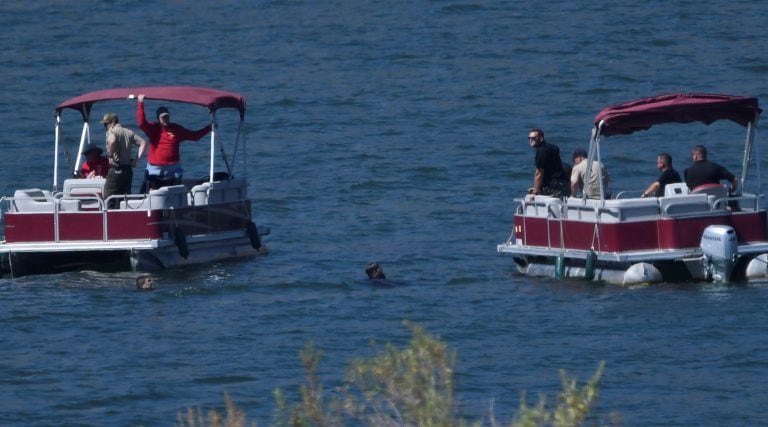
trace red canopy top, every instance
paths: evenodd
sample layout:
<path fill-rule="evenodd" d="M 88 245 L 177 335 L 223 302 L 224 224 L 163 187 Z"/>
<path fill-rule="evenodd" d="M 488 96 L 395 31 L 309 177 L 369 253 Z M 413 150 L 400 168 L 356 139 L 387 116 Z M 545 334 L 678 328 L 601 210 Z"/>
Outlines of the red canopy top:
<path fill-rule="evenodd" d="M 716 121 L 725 119 L 733 121 L 745 127 L 749 122 L 753 122 L 762 111 L 758 105 L 758 99 L 754 97 L 745 97 L 711 94 L 670 94 L 637 100 L 605 108 L 595 117 L 595 126 L 604 121 L 601 134 L 605 136 L 624 134 L 629 134 L 641 130 L 646 130 L 655 125 L 666 123 L 687 123 L 699 121 L 708 125 Z"/>
<path fill-rule="evenodd" d="M 222 108 L 233 108 L 239 110 L 241 119 L 244 117 L 246 103 L 244 97 L 236 93 L 201 87 L 179 86 L 172 86 L 168 87 L 143 87 L 108 89 L 91 92 L 66 100 L 56 107 L 57 114 L 65 108 L 70 108 L 81 112 L 85 120 L 89 116 L 92 105 L 96 102 L 110 100 L 125 99 L 143 94 L 149 99 L 188 103 L 195 104 L 207 107 L 210 113 Z"/>

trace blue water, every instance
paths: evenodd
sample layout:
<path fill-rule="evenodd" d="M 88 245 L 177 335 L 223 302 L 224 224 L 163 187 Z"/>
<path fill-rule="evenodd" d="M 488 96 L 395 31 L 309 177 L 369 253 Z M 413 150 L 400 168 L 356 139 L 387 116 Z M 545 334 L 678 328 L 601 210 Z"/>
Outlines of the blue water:
<path fill-rule="evenodd" d="M 340 382 L 349 359 L 374 355 L 371 341 L 405 344 L 410 335 L 402 320 L 418 322 L 458 351 L 457 393 L 462 414 L 487 419 L 492 400 L 496 419 L 506 420 L 515 412 L 520 392 L 555 394 L 561 368 L 585 381 L 603 360 L 606 364 L 598 413 L 619 412 L 626 425 L 766 425 L 768 386 L 768 282 L 726 287 L 708 284 L 670 284 L 634 289 L 520 277 L 514 273 L 511 259 L 494 251 L 510 232 L 513 200 L 531 186 L 533 157 L 525 141 L 529 127 L 540 126 L 565 155 L 588 142 L 592 119 L 602 107 L 639 97 L 682 91 L 752 95 L 768 101 L 765 28 L 768 6 L 754 1 L 545 2 L 201 1 L 151 3 L 129 0 L 104 2 L 3 2 L 0 6 L 0 104 L 4 155 L 0 165 L 0 194 L 22 187 L 48 187 L 51 182 L 54 107 L 65 99 L 96 89 L 145 85 L 201 85 L 239 92 L 248 97 L 248 175 L 256 222 L 270 227 L 269 256 L 158 274 L 155 292 L 133 292 L 134 274 L 74 273 L 0 281 L 0 425 L 170 425 L 186 407 L 222 407 L 225 392 L 262 426 L 271 422 L 274 388 L 281 387 L 294 399 L 304 376 L 298 354 L 309 339 L 324 352 L 320 375 L 328 390 Z M 706 142 L 714 160 L 739 171 L 744 130 L 732 124 L 707 127 L 672 126 L 605 143 L 604 158 L 611 174 L 611 190 L 643 189 L 656 177 L 655 154 L 666 149 L 684 169 L 692 144 Z M 187 175 L 204 174 L 205 144 L 189 143 L 181 148 Z M 372 287 L 364 278 L 364 266 L 375 259 L 400 287 Z M 174 107 L 174 119 L 190 127 L 201 126 L 207 117 L 198 110 Z M 111 105 L 126 126 L 135 127 L 133 103 Z M 70 143 L 80 137 L 76 114 L 69 112 L 63 138 Z"/>

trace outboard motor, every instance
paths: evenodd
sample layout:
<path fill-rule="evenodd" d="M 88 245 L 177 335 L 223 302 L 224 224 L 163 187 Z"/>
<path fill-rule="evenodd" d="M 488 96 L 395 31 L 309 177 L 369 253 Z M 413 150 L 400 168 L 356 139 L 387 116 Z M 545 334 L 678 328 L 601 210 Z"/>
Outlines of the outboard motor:
<path fill-rule="evenodd" d="M 711 225 L 706 227 L 701 237 L 700 246 L 704 255 L 704 266 L 707 271 L 708 277 L 717 282 L 728 284 L 738 257 L 738 246 L 735 231 L 731 226 L 721 225 Z"/>

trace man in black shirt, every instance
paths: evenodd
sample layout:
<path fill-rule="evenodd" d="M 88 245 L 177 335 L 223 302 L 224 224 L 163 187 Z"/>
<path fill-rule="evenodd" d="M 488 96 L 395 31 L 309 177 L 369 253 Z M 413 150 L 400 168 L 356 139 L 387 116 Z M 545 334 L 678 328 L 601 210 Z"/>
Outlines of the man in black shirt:
<path fill-rule="evenodd" d="M 716 163 L 711 162 L 707 160 L 707 149 L 702 145 L 698 145 L 692 150 L 693 165 L 684 171 L 685 181 L 691 192 L 697 187 L 704 184 L 719 184 L 721 180 L 728 180 L 731 184 L 730 193 L 736 193 L 738 188 L 738 178 L 724 167 Z"/>
<path fill-rule="evenodd" d="M 659 197 L 663 197 L 665 193 L 665 188 L 667 184 L 677 183 L 682 182 L 681 178 L 677 171 L 672 166 L 672 157 L 667 153 L 662 153 L 657 156 L 657 167 L 661 174 L 657 180 L 655 181 L 643 192 L 642 197 L 648 197 L 652 196 Z"/>
<path fill-rule="evenodd" d="M 563 170 L 563 165 L 560 156 L 559 149 L 557 145 L 547 143 L 544 138 L 544 134 L 542 130 L 537 128 L 532 128 L 529 133 L 529 144 L 535 151 L 535 170 L 533 186 L 529 192 L 534 195 L 545 195 L 557 197 L 568 195 L 568 191 L 565 190 L 565 181 Z"/>

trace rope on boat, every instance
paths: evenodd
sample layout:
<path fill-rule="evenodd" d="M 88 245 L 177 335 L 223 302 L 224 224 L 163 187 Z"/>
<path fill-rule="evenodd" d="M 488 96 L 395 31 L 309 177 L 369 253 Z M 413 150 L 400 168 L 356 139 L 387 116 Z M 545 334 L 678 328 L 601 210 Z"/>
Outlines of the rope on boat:
<path fill-rule="evenodd" d="M 585 278 L 589 280 L 593 280 L 595 273 L 595 266 L 597 259 L 595 248 L 595 241 L 599 239 L 599 212 L 600 211 L 596 210 L 596 219 L 593 230 L 593 234 L 592 241 L 590 246 L 590 250 L 587 254 L 585 261 Z"/>

